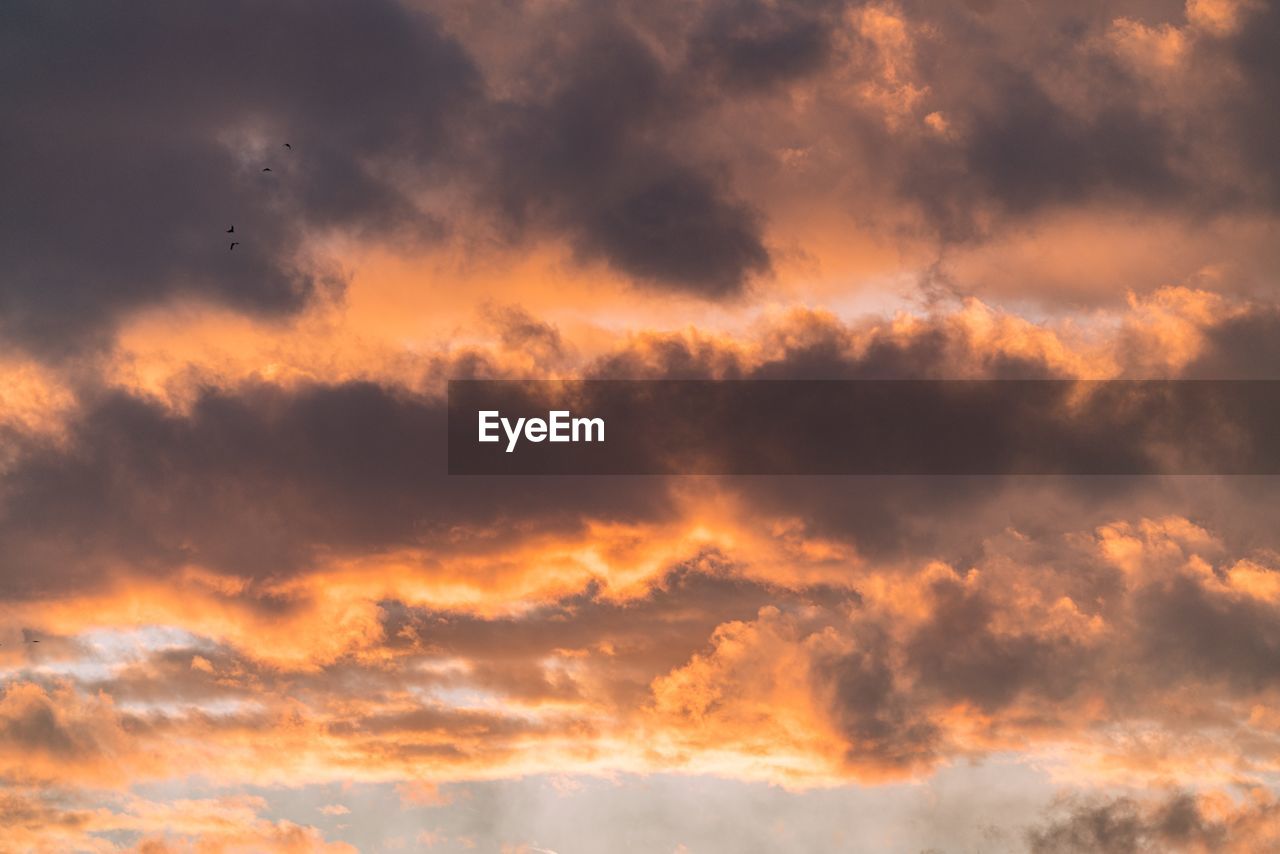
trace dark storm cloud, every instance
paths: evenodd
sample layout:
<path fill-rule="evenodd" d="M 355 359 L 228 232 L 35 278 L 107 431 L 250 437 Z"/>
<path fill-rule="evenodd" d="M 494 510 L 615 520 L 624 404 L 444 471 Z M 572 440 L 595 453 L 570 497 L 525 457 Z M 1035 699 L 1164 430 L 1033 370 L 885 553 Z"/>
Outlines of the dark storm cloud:
<path fill-rule="evenodd" d="M 1099 191 L 1131 194 L 1155 203 L 1177 188 L 1177 179 L 1170 168 L 1167 128 L 1143 114 L 1136 94 L 1121 103 L 1101 107 L 1095 116 L 1082 120 L 1058 105 L 1024 72 L 1012 72 L 996 85 L 998 93 L 991 113 L 980 113 L 974 120 L 974 129 L 965 153 L 965 170 L 980 181 L 983 195 L 997 200 L 1012 213 L 1025 212 L 1051 203 L 1075 201 Z"/>
<path fill-rule="evenodd" d="M 804 77 L 822 70 L 832 58 L 834 32 L 839 25 L 838 14 L 847 4 L 840 2 L 769 4 L 755 0 L 729 0 L 721 3 L 709 3 L 690 36 L 688 48 L 691 68 L 709 71 L 718 83 L 744 89 L 762 88 Z"/>
<path fill-rule="evenodd" d="M 566 235 L 584 258 L 602 260 L 646 285 L 715 297 L 739 293 L 749 279 L 771 267 L 759 213 L 734 195 L 716 157 L 694 157 L 682 146 L 679 118 L 715 102 L 687 68 L 665 65 L 628 25 L 597 13 L 565 35 L 512 26 L 548 58 L 519 97 L 493 97 L 465 48 L 444 33 L 430 14 L 387 0 L 364 3 L 336 0 L 315 6 L 299 3 L 98 4 L 87 10 L 62 2 L 7 5 L 0 69 L 13 84 L 0 99 L 0 114 L 9 130 L 0 146 L 5 205 L 0 241 L 0 312 L 9 335 L 53 349 L 70 346 L 74 336 L 103 331 L 113 313 L 180 294 L 209 297 L 251 312 L 294 311 L 315 293 L 342 285 L 335 274 L 296 256 L 307 234 L 334 227 L 385 240 L 430 238 L 446 227 L 415 205 L 414 190 L 450 179 L 485 208 L 492 202 L 515 235 L 529 230 Z M 820 61 L 822 28 L 810 17 L 757 14 L 753 28 L 730 39 L 728 74 L 794 74 Z M 225 229 L 233 223 L 240 246 L 231 254 Z M 709 56 L 724 45 L 708 42 L 698 55 Z"/>
<path fill-rule="evenodd" d="M 586 4 L 561 11 L 550 28 L 531 19 L 522 47 L 543 46 L 518 82 L 532 94 L 500 100 L 493 118 L 497 143 L 490 155 L 499 178 L 489 188 L 512 231 L 549 226 L 566 234 L 583 258 L 604 261 L 644 286 L 714 298 L 737 296 L 756 278 L 769 273 L 774 261 L 764 238 L 765 212 L 736 195 L 728 162 L 734 153 L 703 144 L 707 121 L 714 122 L 718 107 L 789 82 L 821 74 L 835 60 L 833 44 L 845 2 L 764 4 L 753 0 L 730 0 L 696 5 L 654 3 L 633 5 L 621 13 Z M 508 14 L 507 6 L 495 6 L 494 14 Z"/>
<path fill-rule="evenodd" d="M 678 141 L 666 138 L 678 131 L 677 119 L 695 106 L 678 71 L 668 70 L 637 35 L 619 23 L 608 21 L 593 25 L 560 57 L 544 82 L 547 95 L 509 106 L 500 122 L 496 155 L 500 177 L 493 189 L 509 224 L 516 229 L 548 223 L 567 231 L 581 255 L 610 263 L 622 272 L 652 286 L 716 297 L 739 293 L 751 276 L 768 270 L 770 262 L 757 213 L 725 191 L 724 180 L 711 166 L 700 166 L 681 156 Z"/>
<path fill-rule="evenodd" d="M 1276 609 L 1269 603 L 1246 598 L 1234 599 L 1215 594 L 1187 577 L 1174 576 L 1147 588 L 1137 604 L 1137 617 L 1142 627 L 1142 642 L 1139 652 L 1148 664 L 1151 679 L 1175 681 L 1189 676 L 1206 681 L 1222 680 L 1241 693 L 1263 691 L 1280 677 L 1280 629 L 1276 623 Z"/>
<path fill-rule="evenodd" d="M 1176 8 L 1145 4 L 1038 12 L 1033 20 L 951 4 L 911 3 L 901 11 L 911 50 L 892 58 L 895 82 L 921 93 L 892 133 L 872 103 L 825 97 L 823 115 L 801 126 L 777 93 L 780 85 L 832 79 L 836 88 L 877 80 L 884 49 L 850 23 L 862 7 L 727 0 L 690 7 L 659 3 L 612 9 L 574 5 L 554 12 L 499 3 L 470 14 L 504 21 L 502 38 L 456 26 L 457 9 L 416 10 L 395 2 L 116 4 L 21 3 L 5 6 L 0 71 L 11 84 L 0 97 L 0 179 L 6 188 L 0 242 L 0 322 L 9 337 L 57 351 L 105 332 L 116 313 L 180 294 L 208 297 L 251 312 L 284 313 L 342 285 L 336 271 L 297 255 L 307 236 L 332 228 L 386 240 L 431 238 L 454 226 L 418 208 L 416 192 L 447 182 L 485 218 L 496 216 L 509 235 L 565 238 L 584 260 L 606 263 L 643 286 L 713 298 L 737 296 L 774 266 L 764 231 L 770 199 L 747 194 L 743 165 L 797 142 L 829 152 L 830 184 L 860 174 L 859 187 L 888 186 L 890 197 L 861 199 L 862 220 L 907 201 L 945 239 L 963 240 L 1040 210 L 1115 201 L 1192 213 L 1276 207 L 1280 185 L 1272 155 L 1280 130 L 1272 109 L 1280 84 L 1273 44 L 1279 12 L 1272 6 L 1248 10 L 1238 34 L 1188 36 L 1187 72 L 1223 83 L 1211 92 L 1169 97 L 1105 47 L 1118 14 L 1153 25 L 1186 23 Z M 777 110 L 782 136 L 760 123 L 724 133 L 721 123 L 760 113 L 733 113 L 744 104 Z M 524 57 L 515 76 L 481 46 L 497 40 L 497 55 Z M 928 134 L 920 123 L 930 111 L 946 117 L 948 133 Z M 240 244 L 232 254 L 223 230 L 234 222 Z M 450 36 L 432 12 L 448 17 Z"/>
<path fill-rule="evenodd" d="M 88 7 L 64 2 L 6 4 L 0 38 L 0 74 L 11 83 L 0 97 L 0 119 L 7 129 L 0 147 L 0 182 L 6 187 L 0 244 L 0 321 L 8 334 L 42 347 L 71 348 L 79 335 L 98 331 L 114 312 L 180 294 L 207 296 L 253 312 L 294 310 L 319 289 L 337 287 L 331 275 L 294 257 L 308 228 L 329 226 L 422 234 L 435 228 L 398 186 L 373 168 L 399 158 L 428 159 L 442 147 L 450 121 L 478 96 L 478 74 L 461 48 L 441 33 L 432 19 L 393 2 L 333 0 L 323 3 L 101 3 Z M 237 141 L 246 135 L 261 135 L 261 149 Z"/>
<path fill-rule="evenodd" d="M 875 639 L 856 651 L 815 662 L 815 692 L 827 702 L 834 720 L 847 744 L 846 753 L 848 762 L 855 764 L 866 763 L 901 769 L 929 765 L 939 756 L 941 731 L 929 718 L 922 704 L 898 687 L 889 645 L 882 640 Z"/>
<path fill-rule="evenodd" d="M 666 511 L 664 482 L 653 481 L 619 490 L 608 478 L 579 480 L 447 479 L 443 403 L 363 383 L 287 390 L 266 385 L 202 393 L 188 415 L 171 414 L 154 403 L 115 393 L 90 406 L 76 425 L 70 452 L 37 446 L 7 476 L 0 527 L 4 590 L 11 596 L 34 587 L 91 582 L 103 568 L 124 560 L 143 570 L 161 571 L 192 559 L 245 576 L 292 571 L 321 550 L 358 551 L 433 541 L 458 525 L 495 526 L 501 537 L 516 538 L 534 523 L 565 532 L 576 530 L 584 516 L 644 519 Z"/>
<path fill-rule="evenodd" d="M 1205 191 L 1183 169 L 1188 141 L 1178 122 L 1154 109 L 1135 75 L 1091 43 L 1100 40 L 1120 11 L 1091 15 L 1075 10 L 1044 8 L 1031 29 L 1019 25 L 1019 16 L 980 16 L 962 8 L 927 4 L 915 8 L 915 22 L 928 31 L 916 43 L 921 82 L 929 87 L 921 112 L 938 111 L 952 126 L 952 133 L 905 140 L 892 168 L 898 173 L 897 191 L 918 206 L 931 228 L 946 241 L 959 241 L 984 236 L 995 214 L 997 228 L 1009 218 L 1092 201 L 1185 205 Z M 1049 82 L 1062 89 L 1065 80 L 1078 94 L 1075 103 L 1049 90 Z"/>
<path fill-rule="evenodd" d="M 908 665 L 918 674 L 921 685 L 947 699 L 967 701 L 984 710 L 995 710 L 1012 702 L 1023 689 L 1052 700 L 1066 699 L 1089 678 L 1084 649 L 1066 642 L 1024 634 L 995 632 L 993 621 L 1000 607 L 980 593 L 968 590 L 956 579 L 946 579 L 933 583 L 930 618 L 906 641 Z"/>
<path fill-rule="evenodd" d="M 1209 327 L 1205 333 L 1207 341 L 1201 353 L 1183 371 L 1184 376 L 1196 379 L 1273 379 L 1280 375 L 1280 307 L 1264 306 L 1225 319 Z"/>
<path fill-rule="evenodd" d="M 1224 117 L 1230 124 L 1240 142 L 1241 154 L 1250 171 L 1250 179 L 1273 210 L 1280 207 L 1280 167 L 1274 154 L 1280 147 L 1280 114 L 1273 108 L 1280 98 L 1280 57 L 1274 48 L 1280 38 L 1280 6 L 1271 1 L 1253 8 L 1240 32 L 1224 45 L 1228 57 L 1237 64 L 1243 79 L 1243 89 L 1225 101 Z M 1212 51 L 1210 60 L 1218 59 L 1221 55 Z"/>

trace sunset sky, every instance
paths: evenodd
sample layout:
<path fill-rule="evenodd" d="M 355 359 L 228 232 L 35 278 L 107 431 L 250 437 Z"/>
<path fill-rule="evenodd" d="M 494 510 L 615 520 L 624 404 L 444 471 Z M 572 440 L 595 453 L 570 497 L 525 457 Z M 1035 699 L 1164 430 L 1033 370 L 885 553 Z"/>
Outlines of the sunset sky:
<path fill-rule="evenodd" d="M 1280 849 L 1280 477 L 451 477 L 446 474 L 445 392 L 448 379 L 1280 378 L 1280 8 L 1274 0 L 898 0 L 439 0 L 4 0 L 0 31 L 0 852 L 555 852 L 1256 852 Z"/>

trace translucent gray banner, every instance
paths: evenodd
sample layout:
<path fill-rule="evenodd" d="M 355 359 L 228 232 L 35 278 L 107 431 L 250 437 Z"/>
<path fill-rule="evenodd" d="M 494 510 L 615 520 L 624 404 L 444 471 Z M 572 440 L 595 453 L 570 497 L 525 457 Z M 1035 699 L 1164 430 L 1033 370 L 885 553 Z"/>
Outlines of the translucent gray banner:
<path fill-rule="evenodd" d="M 1064 474 L 1087 475 L 1203 474 L 1280 474 L 1280 381 L 853 380 L 463 381 L 449 383 L 448 450 L 450 474 L 681 475 L 909 475 Z"/>

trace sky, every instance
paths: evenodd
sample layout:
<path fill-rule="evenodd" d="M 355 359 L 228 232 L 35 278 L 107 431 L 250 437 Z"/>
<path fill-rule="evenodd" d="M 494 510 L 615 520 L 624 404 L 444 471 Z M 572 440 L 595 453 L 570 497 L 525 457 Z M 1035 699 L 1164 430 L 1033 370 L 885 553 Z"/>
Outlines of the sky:
<path fill-rule="evenodd" d="M 0 17 L 0 537 L 0 852 L 556 852 L 1253 852 L 1280 848 L 1280 477 L 448 477 L 445 390 L 448 379 L 1280 379 L 1280 6 L 1265 0 L 897 0 L 437 0 L 137 0 L 127 3 L 6 0 Z"/>

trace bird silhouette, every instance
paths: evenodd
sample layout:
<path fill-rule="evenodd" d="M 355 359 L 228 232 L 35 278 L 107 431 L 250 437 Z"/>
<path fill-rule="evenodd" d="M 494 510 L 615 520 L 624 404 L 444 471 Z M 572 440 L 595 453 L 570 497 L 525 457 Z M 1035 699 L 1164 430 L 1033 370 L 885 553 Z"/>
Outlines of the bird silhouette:
<path fill-rule="evenodd" d="M 234 250 L 235 246 L 239 245 L 239 241 L 236 241 L 231 243 L 229 250 Z"/>
<path fill-rule="evenodd" d="M 262 172 L 271 172 L 272 170 L 268 167 L 264 167 L 262 170 Z"/>
<path fill-rule="evenodd" d="M 292 149 L 292 147 L 289 143 L 285 142 L 287 143 L 283 143 L 283 147 L 290 150 Z"/>
<path fill-rule="evenodd" d="M 234 225 L 233 225 L 227 229 L 225 233 L 234 233 Z"/>

